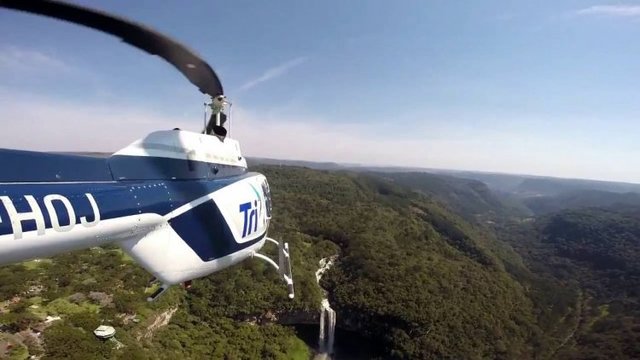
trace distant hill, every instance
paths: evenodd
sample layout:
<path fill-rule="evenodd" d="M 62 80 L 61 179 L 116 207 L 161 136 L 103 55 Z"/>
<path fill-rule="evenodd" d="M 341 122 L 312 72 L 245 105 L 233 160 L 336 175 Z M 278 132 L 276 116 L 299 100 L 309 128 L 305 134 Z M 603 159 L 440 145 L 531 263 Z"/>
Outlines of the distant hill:
<path fill-rule="evenodd" d="M 554 196 L 571 191 L 590 190 L 624 193 L 633 192 L 640 193 L 640 184 L 592 180 L 549 177 L 539 176 L 482 172 L 396 166 L 375 166 L 344 164 L 329 162 L 321 162 L 271 159 L 250 157 L 248 161 L 252 165 L 265 164 L 274 165 L 299 166 L 322 170 L 348 170 L 360 172 L 391 173 L 424 173 L 476 180 L 485 183 L 494 193 L 513 195 L 520 197 L 537 196 Z"/>
<path fill-rule="evenodd" d="M 486 221 L 501 217 L 540 215 L 567 209 L 590 207 L 607 207 L 615 205 L 640 205 L 640 184 L 577 179 L 572 179 L 464 171 L 429 169 L 418 169 L 406 167 L 385 167 L 346 165 L 328 162 L 324 163 L 305 161 L 279 160 L 259 158 L 250 158 L 250 165 L 265 164 L 287 166 L 298 166 L 322 170 L 346 170 L 371 174 L 385 178 L 429 196 L 442 203 L 468 220 L 481 220 Z"/>
<path fill-rule="evenodd" d="M 526 175 L 519 175 L 465 171 L 450 171 L 445 170 L 437 172 L 449 174 L 454 176 L 478 180 L 483 182 L 489 186 L 493 191 L 514 194 L 521 197 L 534 196 L 553 196 L 572 191 L 585 190 L 594 190 L 620 193 L 633 192 L 640 193 L 640 184 L 592 180 L 549 177 Z"/>
<path fill-rule="evenodd" d="M 441 170 L 440 173 L 458 177 L 472 179 L 480 181 L 486 184 L 492 191 L 504 193 L 514 193 L 523 180 L 525 176 L 508 174 L 465 171 L 457 171 Z"/>
<path fill-rule="evenodd" d="M 569 192 L 576 192 L 584 190 L 591 190 L 607 192 L 622 193 L 635 192 L 640 194 L 640 184 L 589 180 L 573 179 L 545 178 L 526 178 L 518 186 L 516 190 L 517 193 L 524 196 L 535 195 L 551 196 Z"/>
<path fill-rule="evenodd" d="M 561 211 L 559 210 L 586 208 L 592 207 L 607 208 L 625 206 L 640 206 L 640 193 L 631 192 L 627 193 L 622 193 L 594 190 L 580 190 L 563 193 L 556 196 L 546 196 L 528 197 L 522 200 L 527 207 L 536 215 L 541 215 Z"/>
<path fill-rule="evenodd" d="M 492 220 L 498 217 L 528 215 L 528 210 L 523 206 L 504 197 L 494 194 L 485 183 L 477 180 L 461 178 L 448 175 L 419 172 L 379 173 L 369 173 L 390 180 L 399 185 L 412 189 L 428 196 L 444 204 L 457 213 L 469 220 Z"/>
<path fill-rule="evenodd" d="M 320 170 L 335 170 L 346 169 L 347 166 L 342 165 L 332 162 L 317 162 L 297 160 L 283 160 L 266 158 L 252 157 L 246 157 L 247 162 L 249 167 L 260 165 L 292 166 L 306 167 L 308 168 Z"/>
<path fill-rule="evenodd" d="M 567 210 L 539 218 L 534 222 L 516 226 L 517 230 L 501 229 L 503 236 L 525 259 L 528 266 L 540 276 L 547 277 L 545 283 L 551 283 L 555 279 L 563 283 L 566 288 L 576 287 L 578 293 L 571 316 L 564 317 L 573 323 L 573 329 L 564 346 L 557 349 L 555 359 L 640 359 L 640 262 L 640 207 L 625 206 L 617 209 L 587 209 Z"/>
<path fill-rule="evenodd" d="M 530 212 L 525 207 L 502 196 L 497 196 L 481 181 L 442 174 L 430 173 L 409 168 L 391 167 L 351 166 L 332 163 L 323 163 L 303 161 L 279 160 L 259 158 L 249 158 L 249 165 L 259 165 L 298 166 L 321 170 L 344 170 L 358 172 L 389 180 L 400 186 L 408 188 L 428 196 L 440 202 L 468 220 L 476 220 L 481 216 L 489 218 L 510 213 L 521 215 L 525 215 Z"/>

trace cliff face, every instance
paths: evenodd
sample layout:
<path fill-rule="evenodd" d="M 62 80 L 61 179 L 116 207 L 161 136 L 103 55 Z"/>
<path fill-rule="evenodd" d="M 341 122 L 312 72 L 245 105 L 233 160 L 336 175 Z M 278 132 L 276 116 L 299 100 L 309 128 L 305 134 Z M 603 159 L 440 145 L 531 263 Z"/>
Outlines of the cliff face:
<path fill-rule="evenodd" d="M 270 310 L 262 314 L 256 315 L 245 315 L 235 317 L 237 321 L 261 325 L 272 324 L 276 324 L 288 326 L 303 325 L 319 325 L 319 311 L 307 310 L 274 311 Z"/>
<path fill-rule="evenodd" d="M 313 311 L 295 310 L 293 311 L 283 312 L 275 315 L 275 320 L 278 324 L 285 325 L 297 325 L 301 324 L 306 325 L 319 325 L 320 316 L 318 311 Z"/>

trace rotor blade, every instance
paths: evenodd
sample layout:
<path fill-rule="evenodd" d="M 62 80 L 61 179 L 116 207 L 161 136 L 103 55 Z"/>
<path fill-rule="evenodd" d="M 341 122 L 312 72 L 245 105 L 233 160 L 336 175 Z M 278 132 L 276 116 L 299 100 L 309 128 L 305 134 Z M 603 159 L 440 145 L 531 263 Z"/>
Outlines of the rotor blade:
<path fill-rule="evenodd" d="M 220 80 L 209 64 L 182 44 L 141 24 L 100 11 L 58 1 L 44 0 L 0 0 L 0 7 L 8 8 L 51 17 L 82 25 L 105 32 L 120 38 L 127 43 L 151 54 L 160 56 L 174 66 L 192 83 L 198 87 L 200 91 L 213 97 L 224 94 Z"/>

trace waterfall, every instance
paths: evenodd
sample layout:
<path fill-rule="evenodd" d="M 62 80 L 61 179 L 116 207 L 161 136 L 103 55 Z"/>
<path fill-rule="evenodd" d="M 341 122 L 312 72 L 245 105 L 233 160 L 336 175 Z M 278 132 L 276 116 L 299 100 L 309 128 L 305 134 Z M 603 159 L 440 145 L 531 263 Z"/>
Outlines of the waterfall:
<path fill-rule="evenodd" d="M 331 307 L 327 297 L 327 293 L 323 288 L 324 295 L 325 295 L 321 302 L 321 307 L 319 337 L 319 350 L 321 355 L 329 355 L 333 353 L 334 338 L 336 319 L 336 313 Z M 333 264 L 336 256 L 321 259 L 319 263 L 320 267 L 315 273 L 318 284 L 319 284 L 322 276 Z"/>

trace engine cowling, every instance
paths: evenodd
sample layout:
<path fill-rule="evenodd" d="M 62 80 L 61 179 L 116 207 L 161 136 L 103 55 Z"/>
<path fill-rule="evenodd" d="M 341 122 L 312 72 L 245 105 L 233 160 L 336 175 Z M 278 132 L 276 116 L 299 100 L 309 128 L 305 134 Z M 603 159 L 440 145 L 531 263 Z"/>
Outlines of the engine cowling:
<path fill-rule="evenodd" d="M 162 223 L 139 239 L 131 239 L 121 242 L 119 246 L 159 280 L 166 284 L 173 285 L 204 276 L 223 269 L 250 257 L 259 250 L 264 244 L 269 224 L 271 200 L 266 179 L 263 175 L 255 173 L 211 193 L 199 197 L 165 215 Z"/>

